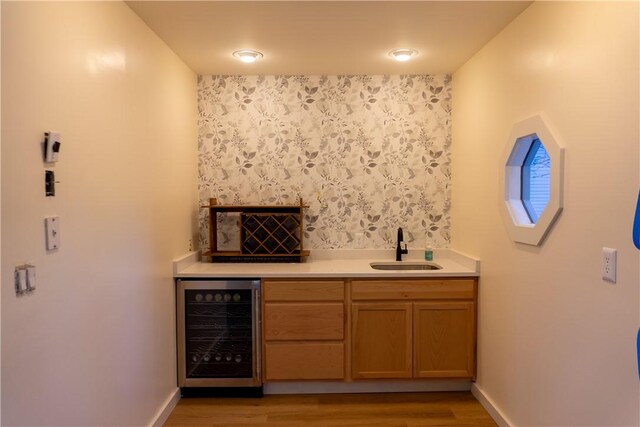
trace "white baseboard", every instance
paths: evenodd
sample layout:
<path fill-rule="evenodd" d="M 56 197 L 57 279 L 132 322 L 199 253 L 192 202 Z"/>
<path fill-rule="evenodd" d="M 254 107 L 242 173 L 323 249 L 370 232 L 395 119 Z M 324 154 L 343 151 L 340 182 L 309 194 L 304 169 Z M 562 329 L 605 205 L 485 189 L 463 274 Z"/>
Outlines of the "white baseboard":
<path fill-rule="evenodd" d="M 469 391 L 472 384 L 468 381 L 453 381 L 449 380 L 437 381 L 412 381 L 389 381 L 345 382 L 275 382 L 264 384 L 263 389 L 264 394 L 268 395 L 275 394 L 319 394 L 342 393 L 374 393 L 407 392 L 448 391 Z"/>
<path fill-rule="evenodd" d="M 167 420 L 173 410 L 176 406 L 180 399 L 180 389 L 176 388 L 169 396 L 153 419 L 153 420 L 150 426 L 155 427 L 161 427 Z"/>
<path fill-rule="evenodd" d="M 497 424 L 501 427 L 510 427 L 513 425 L 500 410 L 492 400 L 474 383 L 471 387 L 471 391 L 473 395 L 485 409 Z"/>

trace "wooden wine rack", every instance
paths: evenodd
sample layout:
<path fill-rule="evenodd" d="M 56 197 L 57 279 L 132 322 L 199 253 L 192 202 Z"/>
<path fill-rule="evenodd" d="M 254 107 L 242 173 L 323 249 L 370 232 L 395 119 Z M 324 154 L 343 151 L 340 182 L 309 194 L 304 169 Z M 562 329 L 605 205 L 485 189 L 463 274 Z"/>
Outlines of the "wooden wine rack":
<path fill-rule="evenodd" d="M 304 205 L 301 198 L 299 205 L 218 205 L 216 198 L 211 198 L 209 205 L 201 207 L 209 210 L 209 228 L 210 250 L 202 255 L 211 257 L 211 262 L 302 262 L 310 253 L 303 249 L 303 209 L 309 207 Z M 240 213 L 240 251 L 218 251 L 217 239 L 218 220 L 216 215 L 220 212 L 235 212 Z"/>

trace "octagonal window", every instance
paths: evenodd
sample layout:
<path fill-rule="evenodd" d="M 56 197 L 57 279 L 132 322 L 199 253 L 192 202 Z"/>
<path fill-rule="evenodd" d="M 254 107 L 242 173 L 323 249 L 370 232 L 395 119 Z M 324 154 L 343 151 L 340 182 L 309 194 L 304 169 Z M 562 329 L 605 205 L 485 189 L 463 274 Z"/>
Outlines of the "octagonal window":
<path fill-rule="evenodd" d="M 522 186 L 521 193 L 522 201 L 527 214 L 532 223 L 536 223 L 548 203 L 550 195 L 550 158 L 548 153 L 544 146 L 537 137 L 532 142 L 531 146 L 525 158 L 522 166 L 521 179 Z"/>
<path fill-rule="evenodd" d="M 508 232 L 514 241 L 534 245 L 539 245 L 562 210 L 564 150 L 541 116 L 535 116 L 514 125 L 505 152 L 504 194 L 503 215 Z"/>

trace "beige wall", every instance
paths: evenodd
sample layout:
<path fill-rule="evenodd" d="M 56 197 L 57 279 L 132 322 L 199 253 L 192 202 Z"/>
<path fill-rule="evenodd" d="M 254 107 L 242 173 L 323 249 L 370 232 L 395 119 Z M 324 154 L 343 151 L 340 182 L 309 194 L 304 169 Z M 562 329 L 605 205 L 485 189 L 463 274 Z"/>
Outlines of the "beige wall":
<path fill-rule="evenodd" d="M 479 327 L 479 374 L 477 385 L 513 425 L 640 425 L 640 396 L 635 358 L 635 336 L 639 323 L 639 258 L 631 240 L 632 218 L 639 185 L 639 65 L 638 2 L 536 2 L 453 75 L 453 162 L 452 247 L 482 258 Z M 566 146 L 565 181 L 565 208 L 551 234 L 540 248 L 510 242 L 498 210 L 502 193 L 498 180 L 505 166 L 499 162 L 512 124 L 540 112 L 545 113 Z M 601 247 L 618 248 L 618 280 L 615 286 L 601 280 Z"/>
<path fill-rule="evenodd" d="M 2 274 L 2 425 L 144 425 L 150 423 L 167 398 L 176 390 L 175 365 L 174 308 L 171 258 L 186 252 L 196 231 L 196 77 L 142 22 L 123 2 L 2 2 Z M 44 198 L 44 169 L 40 147 L 43 131 L 58 130 L 62 137 L 61 159 L 53 168 L 59 182 L 56 198 Z M 30 296 L 15 297 L 11 284 L 14 264 L 30 262 L 37 266 L 38 289 Z M 55 214 L 61 217 L 61 248 L 52 254 L 45 251 L 43 218 Z"/>

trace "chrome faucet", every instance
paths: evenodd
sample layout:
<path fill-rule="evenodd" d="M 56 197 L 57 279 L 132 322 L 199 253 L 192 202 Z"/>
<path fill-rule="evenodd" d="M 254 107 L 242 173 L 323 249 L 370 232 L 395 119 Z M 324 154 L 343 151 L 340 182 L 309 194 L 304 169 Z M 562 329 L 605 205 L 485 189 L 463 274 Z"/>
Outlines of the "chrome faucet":
<path fill-rule="evenodd" d="M 401 246 L 403 241 L 403 232 L 402 228 L 398 228 L 397 237 L 396 257 L 396 261 L 402 261 L 402 254 L 408 254 L 408 249 L 406 243 L 404 248 L 403 250 Z"/>

